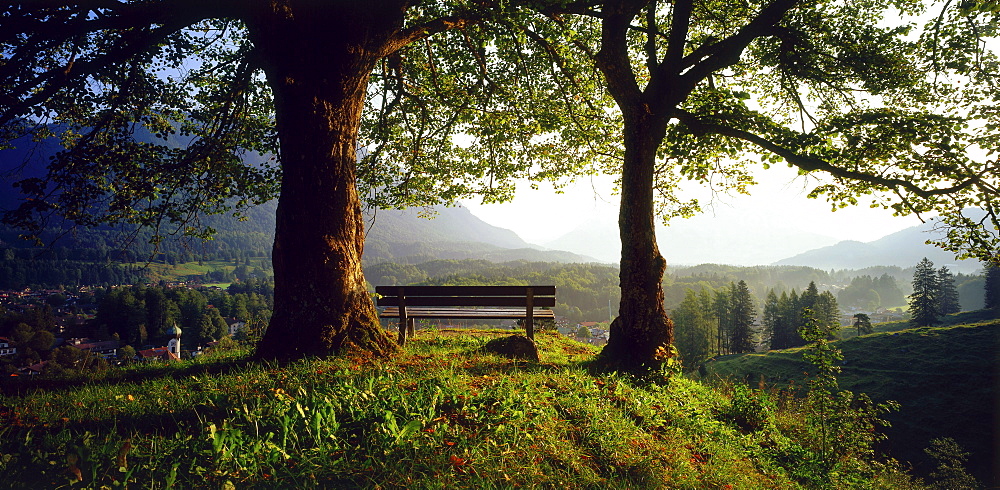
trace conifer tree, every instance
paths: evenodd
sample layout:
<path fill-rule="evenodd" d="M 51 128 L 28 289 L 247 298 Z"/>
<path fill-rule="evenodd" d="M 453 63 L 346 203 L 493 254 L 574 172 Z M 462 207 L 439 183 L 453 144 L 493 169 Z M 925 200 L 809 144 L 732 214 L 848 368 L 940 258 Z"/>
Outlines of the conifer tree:
<path fill-rule="evenodd" d="M 895 278 L 884 272 L 875 283 L 875 288 L 881 300 L 882 306 L 889 307 L 903 305 L 905 302 L 905 298 L 896 281 Z"/>
<path fill-rule="evenodd" d="M 798 308 L 800 311 L 806 309 L 814 309 L 816 303 L 819 299 L 820 294 L 814 281 L 810 281 L 808 286 L 799 297 Z"/>
<path fill-rule="evenodd" d="M 854 326 L 857 330 L 857 334 L 858 336 L 871 333 L 874 331 L 871 323 L 870 318 L 867 314 L 863 313 L 859 313 L 854 315 L 855 323 L 854 321 Z"/>
<path fill-rule="evenodd" d="M 766 341 L 771 349 L 775 348 L 775 339 L 778 332 L 778 327 L 781 320 L 781 313 L 779 299 L 774 290 L 772 288 L 766 297 L 763 309 L 762 318 L 763 333 Z"/>
<path fill-rule="evenodd" d="M 783 292 L 779 300 L 779 320 L 775 327 L 775 332 L 772 344 L 772 349 L 782 349 L 804 344 L 796 330 L 801 318 L 800 300 L 797 293 L 794 289 L 789 295 Z"/>
<path fill-rule="evenodd" d="M 959 300 L 959 294 L 955 284 L 955 279 L 946 266 L 942 266 L 937 272 L 937 280 L 938 284 L 937 297 L 937 310 L 939 315 L 946 315 L 960 312 L 961 308 Z"/>
<path fill-rule="evenodd" d="M 913 292 L 909 297 L 909 305 L 911 317 L 910 323 L 915 326 L 931 326 L 937 323 L 938 314 L 938 278 L 932 262 L 924 257 L 917 266 L 912 280 Z"/>
<path fill-rule="evenodd" d="M 710 316 L 710 311 L 702 310 L 699 295 L 689 288 L 685 294 L 684 300 L 672 312 L 671 316 L 675 326 L 675 344 L 686 366 L 691 367 L 699 364 L 710 357 L 713 349 L 712 340 L 712 334 L 715 327 Z"/>
<path fill-rule="evenodd" d="M 756 317 L 756 309 L 748 285 L 744 280 L 740 280 L 736 285 L 731 287 L 730 294 L 730 349 L 732 353 L 754 352 L 754 344 L 753 340 L 754 328 L 753 324 Z"/>
<path fill-rule="evenodd" d="M 730 313 L 730 306 L 729 295 L 724 288 L 714 292 L 713 303 L 713 312 L 716 320 L 717 332 L 716 340 L 717 344 L 716 348 L 719 354 L 726 354 L 730 353 L 728 342 L 729 337 L 728 332 Z"/>
<path fill-rule="evenodd" d="M 713 294 L 708 288 L 703 288 L 698 295 L 699 306 L 704 315 L 706 326 L 710 355 L 716 355 L 720 353 L 718 350 L 717 333 L 716 325 L 717 321 L 714 315 L 713 304 Z"/>
<path fill-rule="evenodd" d="M 814 314 L 821 327 L 831 329 L 835 327 L 839 327 L 840 317 L 839 307 L 836 299 L 830 291 L 825 291 L 819 294 L 813 308 Z"/>
<path fill-rule="evenodd" d="M 985 309 L 991 309 L 1000 310 L 1000 265 L 993 263 L 987 265 L 985 272 Z"/>

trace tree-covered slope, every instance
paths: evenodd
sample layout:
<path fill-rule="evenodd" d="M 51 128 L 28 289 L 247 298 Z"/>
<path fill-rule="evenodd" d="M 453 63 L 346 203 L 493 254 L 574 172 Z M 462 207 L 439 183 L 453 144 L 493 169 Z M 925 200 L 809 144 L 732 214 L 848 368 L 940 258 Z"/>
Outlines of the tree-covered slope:
<path fill-rule="evenodd" d="M 154 245 L 154 231 L 130 226 L 105 226 L 73 229 L 61 221 L 52 221 L 39 237 L 52 250 L 23 250 L 34 248 L 36 244 L 18 238 L 23 231 L 0 224 L 0 271 L 5 272 L 0 288 L 134 282 L 141 280 L 142 272 L 122 274 L 119 266 L 112 264 L 151 261 L 172 264 L 198 260 L 229 260 L 236 257 L 263 257 L 269 255 L 274 241 L 276 200 L 245 209 L 242 217 L 226 214 L 203 216 L 195 219 L 190 225 L 214 229 L 213 238 L 209 241 L 183 236 L 183 229 L 159 229 L 166 239 Z M 365 213 L 367 232 L 364 260 L 368 263 L 386 262 L 417 263 L 439 259 L 484 259 L 497 262 L 520 260 L 561 262 L 592 262 L 596 259 L 567 252 L 540 249 L 525 242 L 512 231 L 487 224 L 462 207 L 436 207 L 427 209 L 391 210 L 370 210 Z M 36 142 L 22 138 L 14 141 L 14 147 L 0 150 L 0 211 L 15 209 L 24 199 L 15 184 L 23 179 L 44 177 L 49 159 L 62 148 L 53 137 Z M 140 131 L 133 136 L 139 141 L 154 140 L 148 133 Z M 180 148 L 186 143 L 174 137 L 168 143 Z"/>

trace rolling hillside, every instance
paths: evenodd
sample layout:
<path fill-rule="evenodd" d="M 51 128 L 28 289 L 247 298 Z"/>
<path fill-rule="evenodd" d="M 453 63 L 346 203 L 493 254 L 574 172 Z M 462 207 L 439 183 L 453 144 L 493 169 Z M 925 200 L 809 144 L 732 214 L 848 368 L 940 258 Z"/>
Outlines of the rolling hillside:
<path fill-rule="evenodd" d="M 895 400 L 901 404 L 901 410 L 887 417 L 892 424 L 886 448 L 895 458 L 913 463 L 917 474 L 926 474 L 933 469 L 923 451 L 935 437 L 952 437 L 970 453 L 969 469 L 984 483 L 996 485 L 995 475 L 1000 469 L 997 464 L 995 416 L 998 412 L 997 385 L 1000 380 L 998 357 L 1000 342 L 1000 318 L 978 322 L 944 327 L 908 329 L 874 334 L 837 342 L 844 355 L 839 378 L 841 388 L 869 394 L 875 401 Z M 802 360 L 802 348 L 758 354 L 725 356 L 708 362 L 705 367 L 710 376 L 748 380 L 755 386 L 762 375 L 767 386 L 783 389 L 792 384 L 801 387 L 808 380 L 802 375 L 812 367 Z"/>

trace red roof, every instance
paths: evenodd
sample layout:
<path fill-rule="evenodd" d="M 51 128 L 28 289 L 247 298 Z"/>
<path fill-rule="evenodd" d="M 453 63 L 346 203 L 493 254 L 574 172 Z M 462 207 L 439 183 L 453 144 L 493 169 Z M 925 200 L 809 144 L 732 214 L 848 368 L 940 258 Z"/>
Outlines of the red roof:
<path fill-rule="evenodd" d="M 112 340 L 110 341 L 105 341 L 85 343 L 75 344 L 70 344 L 74 347 L 78 348 L 82 350 L 91 350 L 112 349 L 116 349 L 120 347 L 120 342 Z"/>
<path fill-rule="evenodd" d="M 21 369 L 22 372 L 27 371 L 32 371 L 40 373 L 48 363 L 50 361 L 42 361 L 38 363 L 33 364 Z"/>
<path fill-rule="evenodd" d="M 142 358 L 147 359 L 174 360 L 180 360 L 176 355 L 169 351 L 167 347 L 159 347 L 161 348 L 156 348 L 139 351 L 138 353 Z"/>

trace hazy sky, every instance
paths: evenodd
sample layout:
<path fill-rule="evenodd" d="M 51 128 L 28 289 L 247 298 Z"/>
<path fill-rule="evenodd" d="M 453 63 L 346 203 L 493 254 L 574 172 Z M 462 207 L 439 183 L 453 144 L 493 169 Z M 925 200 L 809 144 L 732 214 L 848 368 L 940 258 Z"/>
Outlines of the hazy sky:
<path fill-rule="evenodd" d="M 750 189 L 751 195 L 721 195 L 703 214 L 687 220 L 686 224 L 715 228 L 751 222 L 765 234 L 770 230 L 794 228 L 803 232 L 827 236 L 839 240 L 872 241 L 894 232 L 920 223 L 916 216 L 893 217 L 890 210 L 868 208 L 867 203 L 832 212 L 830 204 L 823 200 L 807 199 L 804 180 L 792 169 L 778 165 L 758 172 L 756 178 L 759 184 Z M 541 184 L 539 190 L 533 190 L 526 184 L 519 185 L 514 202 L 503 204 L 481 205 L 473 201 L 462 202 L 471 212 L 488 223 L 513 230 L 529 243 L 544 244 L 569 232 L 588 221 L 597 220 L 617 220 L 618 196 L 613 194 L 610 177 L 580 180 L 566 188 L 564 194 L 555 194 L 551 185 Z M 685 191 L 697 196 L 703 204 L 707 202 L 708 193 L 698 185 L 688 182 Z"/>

